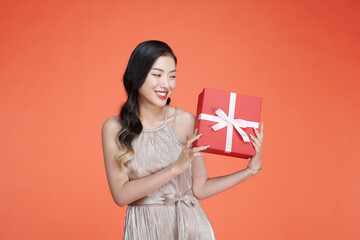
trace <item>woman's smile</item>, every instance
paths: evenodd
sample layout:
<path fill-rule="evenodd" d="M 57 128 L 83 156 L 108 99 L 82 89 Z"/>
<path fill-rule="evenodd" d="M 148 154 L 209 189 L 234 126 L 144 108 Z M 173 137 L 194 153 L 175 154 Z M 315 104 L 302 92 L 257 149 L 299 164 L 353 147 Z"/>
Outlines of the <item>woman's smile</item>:
<path fill-rule="evenodd" d="M 163 99 L 167 99 L 168 91 L 155 91 L 157 95 L 159 98 L 165 100 Z"/>

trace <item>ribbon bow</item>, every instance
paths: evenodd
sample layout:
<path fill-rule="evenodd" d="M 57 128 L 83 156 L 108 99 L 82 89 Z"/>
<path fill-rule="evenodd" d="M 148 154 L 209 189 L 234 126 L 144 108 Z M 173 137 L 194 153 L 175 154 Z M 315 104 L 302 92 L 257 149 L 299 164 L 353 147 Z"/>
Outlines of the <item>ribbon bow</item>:
<path fill-rule="evenodd" d="M 215 131 L 227 127 L 226 141 L 226 145 L 225 152 L 231 152 L 232 142 L 233 128 L 235 128 L 245 142 L 250 142 L 250 140 L 246 133 L 240 128 L 245 128 L 249 127 L 258 128 L 260 123 L 256 122 L 248 121 L 241 119 L 234 119 L 235 108 L 236 98 L 236 93 L 230 93 L 229 113 L 227 116 L 222 109 L 215 110 L 215 113 L 217 116 L 206 114 L 201 113 L 198 119 L 201 119 L 216 122 L 218 123 L 212 126 L 212 128 Z"/>
<path fill-rule="evenodd" d="M 165 194 L 165 205 L 172 205 L 179 202 L 182 202 L 189 207 L 194 207 L 195 205 L 195 203 L 193 199 L 193 195 L 191 193 L 190 195 L 190 191 L 187 191 L 181 195 L 179 195 L 175 193 L 171 193 Z M 192 193 L 192 190 L 191 192 Z"/>

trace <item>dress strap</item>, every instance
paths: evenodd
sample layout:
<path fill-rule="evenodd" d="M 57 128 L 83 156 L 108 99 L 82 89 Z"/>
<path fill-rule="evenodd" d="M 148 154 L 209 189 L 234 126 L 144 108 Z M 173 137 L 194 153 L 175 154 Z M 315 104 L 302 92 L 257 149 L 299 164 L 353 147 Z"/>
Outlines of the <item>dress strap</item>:
<path fill-rule="evenodd" d="M 165 117 L 164 124 L 167 124 L 167 120 L 168 110 L 168 105 L 166 105 L 165 108 Z"/>
<path fill-rule="evenodd" d="M 175 106 L 175 110 L 172 124 L 172 128 L 174 128 L 176 119 L 177 108 Z"/>

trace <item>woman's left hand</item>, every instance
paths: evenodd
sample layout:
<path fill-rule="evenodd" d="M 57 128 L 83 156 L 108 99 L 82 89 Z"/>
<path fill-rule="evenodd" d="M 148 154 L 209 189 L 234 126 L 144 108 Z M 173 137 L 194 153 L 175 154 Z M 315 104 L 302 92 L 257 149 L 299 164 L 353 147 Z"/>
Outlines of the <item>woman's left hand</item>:
<path fill-rule="evenodd" d="M 255 149 L 256 153 L 254 157 L 252 157 L 248 165 L 248 167 L 252 168 L 253 169 L 260 169 L 261 165 L 261 154 L 262 150 L 263 134 L 263 123 L 262 123 L 260 131 L 260 134 L 254 127 L 254 131 L 256 135 L 256 137 L 250 134 L 252 140 L 251 141 Z"/>

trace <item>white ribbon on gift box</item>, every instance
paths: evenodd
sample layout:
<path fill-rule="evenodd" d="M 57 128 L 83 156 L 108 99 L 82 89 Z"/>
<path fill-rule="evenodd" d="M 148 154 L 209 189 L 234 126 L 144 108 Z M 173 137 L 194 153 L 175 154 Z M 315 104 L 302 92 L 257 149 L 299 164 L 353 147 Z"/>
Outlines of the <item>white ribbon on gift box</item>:
<path fill-rule="evenodd" d="M 219 109 L 214 112 L 218 116 L 201 113 L 198 119 L 206 120 L 216 122 L 218 123 L 212 126 L 212 128 L 215 131 L 219 130 L 225 127 L 227 127 L 226 141 L 226 145 L 225 152 L 231 152 L 232 146 L 233 127 L 238 131 L 245 143 L 246 142 L 251 142 L 247 134 L 240 128 L 245 128 L 249 127 L 258 128 L 259 126 L 259 122 L 248 121 L 241 119 L 234 119 L 235 108 L 236 98 L 236 93 L 230 93 L 229 113 L 228 117 L 222 109 Z"/>

